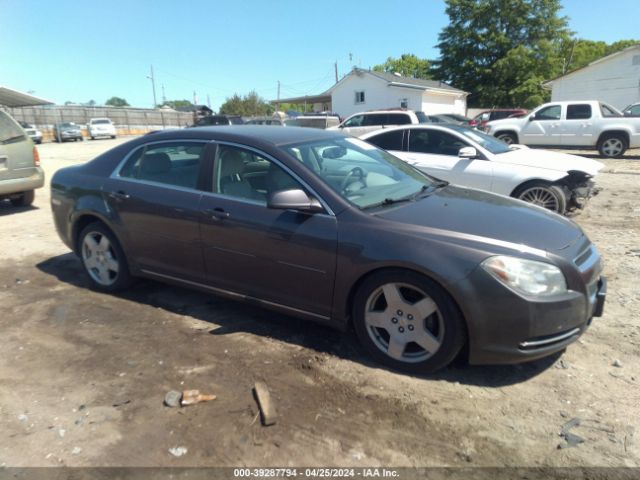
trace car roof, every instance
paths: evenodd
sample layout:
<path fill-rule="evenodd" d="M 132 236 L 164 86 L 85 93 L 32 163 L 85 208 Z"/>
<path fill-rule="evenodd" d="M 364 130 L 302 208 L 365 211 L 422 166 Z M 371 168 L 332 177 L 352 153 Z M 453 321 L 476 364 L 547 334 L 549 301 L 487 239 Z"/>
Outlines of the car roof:
<path fill-rule="evenodd" d="M 202 139 L 226 141 L 242 143 L 269 143 L 275 146 L 280 146 L 295 143 L 303 143 L 333 138 L 343 138 L 347 136 L 341 132 L 311 128 L 297 127 L 283 128 L 279 126 L 267 125 L 231 125 L 227 126 L 208 126 L 167 131 L 160 131 L 153 133 L 154 139 L 163 140 L 170 140 L 188 137 Z"/>
<path fill-rule="evenodd" d="M 369 138 L 378 134 L 382 134 L 382 133 L 408 129 L 421 129 L 444 130 L 452 130 L 460 133 L 467 131 L 477 132 L 478 131 L 468 126 L 449 123 L 427 124 L 423 123 L 421 124 L 416 124 L 404 125 L 386 128 L 382 128 L 362 135 L 360 138 L 365 139 Z"/>

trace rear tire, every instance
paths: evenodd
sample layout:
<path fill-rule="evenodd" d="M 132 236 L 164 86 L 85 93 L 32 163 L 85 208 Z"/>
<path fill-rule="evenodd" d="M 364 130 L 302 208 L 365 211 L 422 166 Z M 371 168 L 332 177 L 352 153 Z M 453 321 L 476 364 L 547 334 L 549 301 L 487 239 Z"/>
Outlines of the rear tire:
<path fill-rule="evenodd" d="M 508 145 L 517 144 L 518 140 L 517 136 L 513 133 L 509 132 L 501 132 L 496 135 L 496 138 L 502 141 Z"/>
<path fill-rule="evenodd" d="M 13 206 L 19 207 L 23 207 L 31 205 L 34 201 L 35 197 L 35 191 L 31 190 L 23 193 L 17 198 L 11 198 L 11 202 Z"/>
<path fill-rule="evenodd" d="M 513 197 L 538 206 L 545 208 L 561 215 L 565 214 L 567 207 L 567 197 L 563 189 L 556 185 L 541 181 L 533 181 L 520 186 L 516 189 L 512 195 Z"/>
<path fill-rule="evenodd" d="M 81 232 L 78 238 L 78 250 L 83 267 L 94 289 L 105 292 L 116 292 L 128 288 L 133 281 L 124 252 L 115 236 L 106 225 L 100 222 L 94 222 L 85 227 Z"/>
<path fill-rule="evenodd" d="M 466 326 L 460 311 L 444 289 L 427 277 L 411 271 L 395 269 L 376 273 L 365 280 L 358 290 L 354 298 L 352 315 L 354 327 L 361 344 L 376 361 L 397 370 L 415 373 L 430 373 L 447 366 L 458 354 L 466 341 Z"/>
<path fill-rule="evenodd" d="M 604 134 L 598 142 L 598 150 L 601 156 L 607 158 L 620 158 L 624 154 L 628 147 L 626 138 L 619 134 Z"/>

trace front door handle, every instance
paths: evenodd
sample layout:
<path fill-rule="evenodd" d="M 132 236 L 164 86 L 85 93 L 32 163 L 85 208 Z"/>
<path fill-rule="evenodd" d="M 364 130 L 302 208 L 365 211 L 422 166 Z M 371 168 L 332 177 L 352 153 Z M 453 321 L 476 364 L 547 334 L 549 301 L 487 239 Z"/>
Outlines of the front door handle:
<path fill-rule="evenodd" d="M 118 200 L 122 200 L 127 199 L 131 198 L 129 197 L 131 196 L 122 190 L 119 190 L 114 192 L 110 192 L 108 195 L 112 198 Z"/>
<path fill-rule="evenodd" d="M 211 219 L 216 220 L 223 220 L 227 218 L 230 216 L 228 212 L 224 211 L 224 209 L 220 208 L 216 208 L 214 209 L 206 209 L 202 212 L 211 218 Z"/>

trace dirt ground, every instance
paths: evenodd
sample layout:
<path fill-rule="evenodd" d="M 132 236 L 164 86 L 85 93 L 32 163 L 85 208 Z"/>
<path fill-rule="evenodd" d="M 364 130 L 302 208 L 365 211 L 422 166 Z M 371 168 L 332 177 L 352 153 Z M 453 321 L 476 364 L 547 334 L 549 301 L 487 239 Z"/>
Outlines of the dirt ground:
<path fill-rule="evenodd" d="M 640 466 L 640 152 L 634 151 L 623 160 L 606 160 L 607 169 L 597 179 L 604 190 L 575 218 L 603 253 L 609 288 L 604 317 L 596 319 L 586 334 L 563 354 L 524 365 L 487 367 L 458 365 L 426 378 L 393 373 L 369 362 L 356 343 L 355 337 L 249 306 L 145 280 L 125 294 L 112 296 L 91 291 L 78 261 L 58 239 L 51 219 L 48 187 L 38 190 L 34 207 L 17 209 L 5 202 L 0 209 L 0 466 L 507 466 Z M 56 169 L 87 160 L 125 139 L 39 146 L 48 180 Z M 265 380 L 275 399 L 279 415 L 277 425 L 261 427 L 251 389 L 256 380 Z M 218 395 L 215 401 L 179 409 L 162 406 L 166 391 L 194 388 Z M 585 440 L 573 448 L 559 449 L 561 426 L 576 416 L 582 423 L 571 431 Z M 175 447 L 186 447 L 187 453 L 178 458 L 168 451 Z"/>

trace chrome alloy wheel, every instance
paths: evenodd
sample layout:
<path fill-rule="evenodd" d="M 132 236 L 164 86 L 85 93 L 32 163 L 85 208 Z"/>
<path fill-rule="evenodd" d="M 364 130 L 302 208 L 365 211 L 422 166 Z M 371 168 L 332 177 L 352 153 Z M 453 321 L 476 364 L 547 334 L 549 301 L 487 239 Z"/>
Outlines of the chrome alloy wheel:
<path fill-rule="evenodd" d="M 518 198 L 524 201 L 556 212 L 560 210 L 560 204 L 559 200 L 555 194 L 547 188 L 542 186 L 535 186 L 524 190 Z"/>
<path fill-rule="evenodd" d="M 86 270 L 94 281 L 103 286 L 111 286 L 116 282 L 120 268 L 120 263 L 117 258 L 114 250 L 108 238 L 102 233 L 95 231 L 91 231 L 84 237 L 82 245 L 82 257 Z"/>
<path fill-rule="evenodd" d="M 409 363 L 421 362 L 433 356 L 439 349 L 443 341 L 445 330 L 442 315 L 433 299 L 415 286 L 401 283 L 387 283 L 372 292 L 366 302 L 364 318 L 367 332 L 377 348 L 390 357 L 396 360 Z"/>
<path fill-rule="evenodd" d="M 618 138 L 613 137 L 605 140 L 602 144 L 601 149 L 605 156 L 610 157 L 615 157 L 621 154 L 624 149 L 624 144 L 622 140 Z"/>

